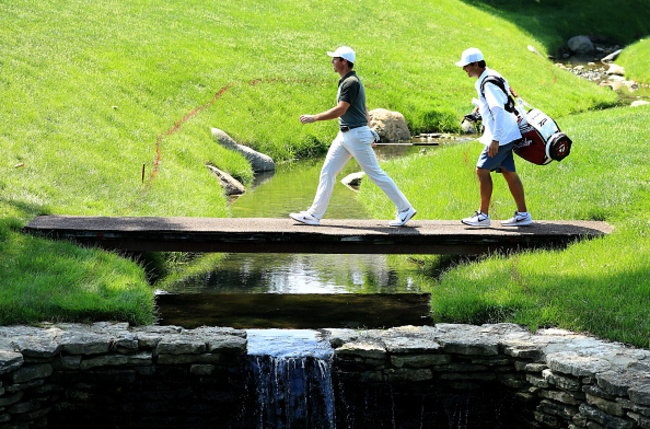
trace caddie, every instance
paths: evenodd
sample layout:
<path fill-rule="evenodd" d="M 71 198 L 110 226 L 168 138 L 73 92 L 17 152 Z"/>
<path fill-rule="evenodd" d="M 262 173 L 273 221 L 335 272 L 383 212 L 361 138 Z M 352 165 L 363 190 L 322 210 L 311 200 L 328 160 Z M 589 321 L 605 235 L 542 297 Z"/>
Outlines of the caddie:
<path fill-rule="evenodd" d="M 474 227 L 485 228 L 490 226 L 489 208 L 493 189 L 492 172 L 501 173 L 506 180 L 517 207 L 513 217 L 501 222 L 502 226 L 514 227 L 532 224 L 532 218 L 526 206 L 523 184 L 516 172 L 513 154 L 513 149 L 522 139 L 515 115 L 505 110 L 509 99 L 504 92 L 495 84 L 491 82 L 485 82 L 482 93 L 480 88 L 489 75 L 503 78 L 497 71 L 487 68 L 483 54 L 479 49 L 469 48 L 463 52 L 460 61 L 456 62 L 457 66 L 462 67 L 469 77 L 478 79 L 475 85 L 478 96 L 471 101 L 477 111 L 483 119 L 484 132 L 479 141 L 485 145 L 476 165 L 476 173 L 479 179 L 480 195 L 480 207 L 472 216 L 462 219 L 461 223 Z M 506 88 L 509 93 L 509 85 L 504 79 Z"/>

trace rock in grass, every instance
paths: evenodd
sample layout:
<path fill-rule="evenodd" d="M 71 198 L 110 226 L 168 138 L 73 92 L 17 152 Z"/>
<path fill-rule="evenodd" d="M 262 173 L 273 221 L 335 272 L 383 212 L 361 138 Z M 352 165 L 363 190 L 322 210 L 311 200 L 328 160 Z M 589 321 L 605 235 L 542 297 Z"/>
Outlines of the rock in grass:
<path fill-rule="evenodd" d="M 251 165 L 252 169 L 256 172 L 271 171 L 275 171 L 275 164 L 272 158 L 269 156 L 256 151 L 246 146 L 236 143 L 230 136 L 220 129 L 212 128 L 211 130 L 213 137 L 215 137 L 222 146 L 240 153 L 248 160 Z"/>
<path fill-rule="evenodd" d="M 238 195 L 244 194 L 246 190 L 243 184 L 242 184 L 229 174 L 220 170 L 216 167 L 211 165 L 207 165 L 208 169 L 214 173 L 218 178 L 221 185 L 224 189 L 227 196 Z"/>

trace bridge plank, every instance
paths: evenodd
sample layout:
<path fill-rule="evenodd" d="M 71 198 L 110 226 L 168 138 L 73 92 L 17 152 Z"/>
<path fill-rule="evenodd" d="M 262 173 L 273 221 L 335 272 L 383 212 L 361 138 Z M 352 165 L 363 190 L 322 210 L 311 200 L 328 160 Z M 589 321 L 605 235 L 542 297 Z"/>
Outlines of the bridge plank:
<path fill-rule="evenodd" d="M 609 233 L 614 229 L 606 222 L 586 221 L 537 221 L 531 226 L 512 228 L 500 227 L 496 221 L 495 226 L 485 229 L 477 229 L 465 226 L 458 221 L 436 220 L 413 220 L 402 228 L 390 227 L 387 220 L 327 219 L 322 221 L 320 226 L 312 226 L 296 223 L 290 219 L 264 218 L 201 218 L 179 217 L 113 217 L 49 215 L 36 217 L 22 230 L 33 235 L 58 239 L 65 239 L 109 249 L 138 252 L 149 251 L 225 252 L 242 253 L 321 253 L 344 254 L 455 254 L 464 255 L 532 248 L 565 246 L 577 240 L 598 237 Z"/>

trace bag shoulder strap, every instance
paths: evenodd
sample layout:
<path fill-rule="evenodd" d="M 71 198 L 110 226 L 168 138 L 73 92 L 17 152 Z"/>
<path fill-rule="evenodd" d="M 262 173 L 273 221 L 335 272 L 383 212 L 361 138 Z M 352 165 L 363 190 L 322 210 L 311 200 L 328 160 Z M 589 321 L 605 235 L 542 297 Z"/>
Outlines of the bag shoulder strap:
<path fill-rule="evenodd" d="M 513 98 L 507 91 L 505 85 L 505 80 L 501 77 L 492 75 L 488 75 L 481 83 L 480 88 L 481 95 L 485 98 L 485 90 L 484 88 L 487 83 L 491 83 L 497 86 L 507 97 L 507 102 L 504 107 L 507 112 L 519 115 L 515 107 L 515 103 Z"/>

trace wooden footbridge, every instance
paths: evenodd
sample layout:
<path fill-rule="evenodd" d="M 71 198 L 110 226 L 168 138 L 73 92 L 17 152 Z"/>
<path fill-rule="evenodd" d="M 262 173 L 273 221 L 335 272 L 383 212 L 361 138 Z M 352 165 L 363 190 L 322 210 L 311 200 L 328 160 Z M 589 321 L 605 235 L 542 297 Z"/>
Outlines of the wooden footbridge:
<path fill-rule="evenodd" d="M 67 216 L 52 215 L 35 217 L 22 231 L 38 236 L 68 240 L 109 249 L 132 252 L 155 251 L 258 253 L 318 253 L 341 254 L 444 254 L 467 255 L 537 248 L 562 247 L 577 240 L 593 238 L 610 233 L 613 229 L 608 223 L 592 221 L 536 221 L 533 225 L 516 228 L 506 228 L 498 225 L 485 229 L 477 229 L 465 226 L 458 221 L 426 220 L 413 220 L 402 228 L 390 227 L 387 220 L 349 220 L 329 219 L 322 221 L 321 226 L 310 226 L 296 223 L 291 219 L 257 218 L 120 217 Z"/>

